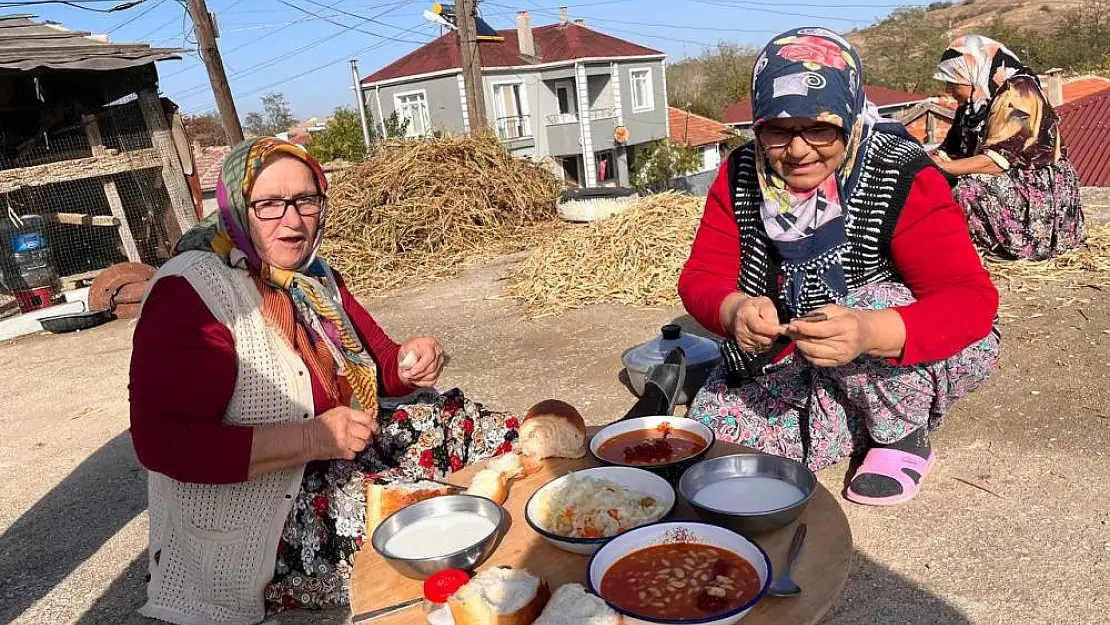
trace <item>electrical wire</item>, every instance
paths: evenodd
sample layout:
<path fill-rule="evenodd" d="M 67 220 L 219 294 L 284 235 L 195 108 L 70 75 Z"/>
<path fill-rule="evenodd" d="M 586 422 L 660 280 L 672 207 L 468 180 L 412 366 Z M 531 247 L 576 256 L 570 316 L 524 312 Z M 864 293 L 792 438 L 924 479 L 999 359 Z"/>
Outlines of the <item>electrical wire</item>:
<path fill-rule="evenodd" d="M 107 30 L 105 34 L 110 34 L 136 21 L 156 9 L 169 0 L 158 0 L 154 4 L 144 10 L 125 20 L 113 27 Z"/>
<path fill-rule="evenodd" d="M 348 25 L 322 16 L 285 0 L 275 0 L 279 3 L 304 13 L 310 16 L 347 29 L 377 37 L 403 43 L 423 44 L 425 42 L 417 42 L 403 39 L 395 38 L 359 28 L 358 25 L 354 26 Z M 401 28 L 393 25 L 382 22 L 373 18 L 368 18 L 340 11 L 345 15 L 357 17 L 363 20 L 359 25 L 364 23 L 371 22 L 401 30 Z"/>
<path fill-rule="evenodd" d="M 44 5 L 61 5 L 98 13 L 110 13 L 117 12 L 131 8 L 140 4 L 147 0 L 133 0 L 128 2 L 119 3 L 119 0 L 84 0 L 87 2 L 113 2 L 117 5 L 107 9 L 102 9 L 86 6 L 78 0 L 29 0 L 24 2 L 6 2 L 0 3 L 0 8 L 17 8 Z"/>

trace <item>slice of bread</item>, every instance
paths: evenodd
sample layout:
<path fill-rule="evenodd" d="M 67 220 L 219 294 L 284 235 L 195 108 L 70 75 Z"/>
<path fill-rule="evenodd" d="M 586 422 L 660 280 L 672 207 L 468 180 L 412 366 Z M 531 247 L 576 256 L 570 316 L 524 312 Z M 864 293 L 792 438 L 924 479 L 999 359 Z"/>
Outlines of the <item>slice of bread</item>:
<path fill-rule="evenodd" d="M 416 483 L 383 485 L 369 484 L 366 489 L 366 535 L 370 536 L 380 523 L 394 513 L 414 503 L 439 496 L 451 494 L 458 491 L 447 486 L 429 481 L 421 481 Z"/>
<path fill-rule="evenodd" d="M 539 618 L 533 625 L 622 625 L 624 619 L 600 598 L 587 592 L 581 584 L 565 584 L 556 590 Z"/>
<path fill-rule="evenodd" d="M 487 569 L 480 572 L 450 598 L 448 604 L 456 625 L 531 625 L 539 616 L 550 595 L 546 584 L 541 578 L 526 570 L 505 567 Z"/>
<path fill-rule="evenodd" d="M 465 494 L 485 497 L 500 505 L 504 503 L 508 495 L 508 483 L 510 479 L 509 475 L 504 472 L 485 467 L 473 477 L 470 485 Z"/>
<path fill-rule="evenodd" d="M 586 453 L 585 441 L 587 430 L 584 419 L 574 407 L 564 402 L 552 399 L 543 401 L 530 408 L 519 428 L 520 448 L 526 454 L 537 459 L 553 457 L 560 458 L 582 458 Z"/>

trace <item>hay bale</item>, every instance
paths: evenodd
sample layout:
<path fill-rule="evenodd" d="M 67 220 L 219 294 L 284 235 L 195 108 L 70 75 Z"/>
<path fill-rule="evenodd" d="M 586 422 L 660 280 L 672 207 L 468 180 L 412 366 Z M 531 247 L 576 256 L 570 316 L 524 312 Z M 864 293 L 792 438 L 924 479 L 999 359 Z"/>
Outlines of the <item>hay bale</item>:
<path fill-rule="evenodd" d="M 512 157 L 494 136 L 448 136 L 418 141 L 389 141 L 379 144 L 366 162 L 337 173 L 331 186 L 323 254 L 359 292 L 382 291 L 452 274 L 459 266 L 528 247 L 535 235 L 535 225 L 555 221 L 558 184 L 554 174 L 528 161 Z"/>
<path fill-rule="evenodd" d="M 529 259 L 516 268 L 509 277 L 508 294 L 523 302 L 526 316 L 535 317 L 603 302 L 620 303 L 644 307 L 670 305 L 679 302 L 676 287 L 680 271 L 689 254 L 705 200 L 672 192 L 641 198 L 627 210 L 616 215 L 584 226 L 567 229 L 538 248 Z"/>

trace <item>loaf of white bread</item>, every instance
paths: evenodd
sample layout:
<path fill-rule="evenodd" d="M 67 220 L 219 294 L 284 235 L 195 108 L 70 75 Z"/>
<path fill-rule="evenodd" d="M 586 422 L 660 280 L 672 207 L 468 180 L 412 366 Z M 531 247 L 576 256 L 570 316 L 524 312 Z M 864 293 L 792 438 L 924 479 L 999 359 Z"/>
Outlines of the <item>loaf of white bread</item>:
<path fill-rule="evenodd" d="M 505 567 L 487 569 L 480 572 L 457 591 L 447 602 L 456 625 L 531 625 L 540 615 L 550 595 L 546 583 L 539 577 L 526 570 Z"/>
<path fill-rule="evenodd" d="M 429 481 L 421 481 L 416 483 L 383 485 L 369 484 L 366 490 L 366 535 L 370 536 L 380 523 L 394 513 L 411 504 L 438 496 L 451 494 L 457 490 L 444 485 Z"/>
<path fill-rule="evenodd" d="M 558 400 L 548 399 L 538 403 L 528 410 L 519 429 L 519 445 L 522 453 L 538 460 L 551 457 L 560 458 L 582 458 L 586 452 L 585 444 L 587 429 L 582 415 L 571 405 Z"/>
<path fill-rule="evenodd" d="M 587 592 L 581 584 L 565 584 L 556 590 L 548 602 L 540 617 L 533 625 L 622 625 L 624 619 L 600 598 Z"/>

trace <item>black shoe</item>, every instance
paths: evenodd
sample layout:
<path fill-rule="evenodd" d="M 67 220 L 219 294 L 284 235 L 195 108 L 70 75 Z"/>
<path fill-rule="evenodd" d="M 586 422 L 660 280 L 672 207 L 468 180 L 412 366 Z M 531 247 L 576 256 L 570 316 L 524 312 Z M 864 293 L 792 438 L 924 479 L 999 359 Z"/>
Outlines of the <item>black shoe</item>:
<path fill-rule="evenodd" d="M 677 398 L 685 383 L 686 369 L 686 359 L 684 351 L 680 347 L 676 347 L 668 353 L 663 363 L 652 367 L 647 372 L 643 391 L 639 400 L 621 420 L 646 416 L 673 415 Z"/>

